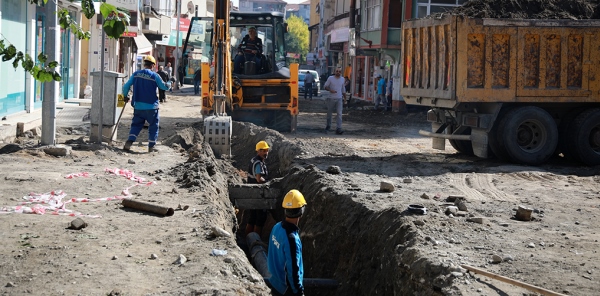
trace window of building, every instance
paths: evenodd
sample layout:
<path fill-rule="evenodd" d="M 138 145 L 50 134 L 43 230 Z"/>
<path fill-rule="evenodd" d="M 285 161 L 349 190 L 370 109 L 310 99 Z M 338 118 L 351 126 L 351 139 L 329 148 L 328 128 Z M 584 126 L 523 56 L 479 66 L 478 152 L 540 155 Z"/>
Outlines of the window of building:
<path fill-rule="evenodd" d="M 362 0 L 363 5 L 363 9 L 361 29 L 364 30 L 372 30 L 381 28 L 381 0 Z"/>
<path fill-rule="evenodd" d="M 433 14 L 450 10 L 457 6 L 462 5 L 466 0 L 417 0 L 417 17 L 420 18 Z"/>

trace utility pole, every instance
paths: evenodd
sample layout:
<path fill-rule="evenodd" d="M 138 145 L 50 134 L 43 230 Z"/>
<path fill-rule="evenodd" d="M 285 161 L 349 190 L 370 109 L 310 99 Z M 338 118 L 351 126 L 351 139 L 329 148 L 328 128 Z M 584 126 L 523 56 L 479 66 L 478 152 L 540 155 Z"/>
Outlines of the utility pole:
<path fill-rule="evenodd" d="M 104 78 L 105 64 L 106 46 L 105 41 L 106 43 L 106 36 L 104 27 L 105 20 L 103 16 L 102 20 L 101 39 L 101 49 L 102 47 L 101 56 L 100 79 L 100 84 L 102 88 L 100 92 L 101 96 L 100 97 L 100 104 L 98 128 L 98 136 L 97 143 L 102 145 L 103 132 L 102 134 L 103 124 L 103 112 L 104 90 Z M 100 1 L 104 4 L 105 0 Z M 112 141 L 112 139 L 109 140 Z"/>
<path fill-rule="evenodd" d="M 55 145 L 56 123 L 56 103 L 59 93 L 59 82 L 53 80 L 44 84 L 44 93 L 42 105 L 42 126 L 41 145 Z M 57 13 L 57 2 L 50 2 L 47 6 L 47 23 L 45 35 L 46 35 L 46 44 L 45 51 L 48 56 L 48 61 L 58 61 L 58 68 L 61 69 L 62 65 L 60 59 L 59 50 L 60 32 Z"/>
<path fill-rule="evenodd" d="M 325 49 L 324 47 L 326 43 L 325 41 L 324 30 L 324 23 L 323 25 L 324 19 L 325 2 L 324 0 L 320 0 L 319 5 L 319 15 L 318 38 L 318 48 L 317 59 L 319 59 L 319 64 L 321 69 L 320 73 L 322 74 L 326 72 L 327 70 L 327 66 L 326 64 L 323 68 L 323 61 L 320 56 L 325 54 Z"/>
<path fill-rule="evenodd" d="M 179 44 L 180 38 L 180 31 L 179 33 L 180 27 L 181 5 L 182 0 L 176 0 L 177 23 L 176 28 L 177 32 L 176 33 L 176 51 L 174 67 L 175 77 L 177 77 L 177 81 L 174 88 L 175 90 L 179 89 L 179 86 L 183 81 L 179 81 L 180 78 L 183 80 L 183 77 L 180 77 L 179 76 L 179 55 L 181 54 L 183 56 L 180 52 L 180 48 Z"/>

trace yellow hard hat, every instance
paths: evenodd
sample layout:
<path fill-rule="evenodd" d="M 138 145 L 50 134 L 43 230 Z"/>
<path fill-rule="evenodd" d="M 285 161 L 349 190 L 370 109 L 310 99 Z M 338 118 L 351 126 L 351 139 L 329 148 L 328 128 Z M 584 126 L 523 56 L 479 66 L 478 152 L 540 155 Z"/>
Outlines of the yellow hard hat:
<path fill-rule="evenodd" d="M 148 62 L 152 62 L 150 63 L 156 64 L 156 61 L 154 57 L 150 55 L 146 55 L 143 60 L 146 62 L 146 61 Z"/>
<path fill-rule="evenodd" d="M 258 151 L 264 149 L 268 149 L 270 148 L 267 142 L 265 141 L 261 141 L 256 144 L 256 151 Z"/>
<path fill-rule="evenodd" d="M 288 191 L 283 200 L 282 207 L 285 209 L 296 209 L 304 207 L 307 203 L 302 193 L 295 189 Z"/>

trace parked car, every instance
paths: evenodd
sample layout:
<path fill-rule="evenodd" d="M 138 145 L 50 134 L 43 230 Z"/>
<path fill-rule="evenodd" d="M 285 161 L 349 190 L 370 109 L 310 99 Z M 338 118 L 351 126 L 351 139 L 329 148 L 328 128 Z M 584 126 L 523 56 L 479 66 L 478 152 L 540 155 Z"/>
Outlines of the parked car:
<path fill-rule="evenodd" d="M 311 72 L 314 78 L 314 82 L 312 87 L 313 95 L 319 95 L 321 86 L 319 75 L 317 71 L 313 70 L 299 70 L 299 95 L 303 95 L 305 91 L 304 88 L 304 82 L 305 76 L 307 71 Z"/>

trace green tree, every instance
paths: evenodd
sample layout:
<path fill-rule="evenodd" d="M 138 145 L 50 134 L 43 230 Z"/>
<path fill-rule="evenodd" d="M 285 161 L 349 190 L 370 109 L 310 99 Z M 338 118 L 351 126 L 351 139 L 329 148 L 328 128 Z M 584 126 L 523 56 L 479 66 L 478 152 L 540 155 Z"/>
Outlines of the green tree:
<path fill-rule="evenodd" d="M 58 66 L 58 62 L 54 61 L 47 61 L 47 56 L 43 52 L 38 55 L 36 62 L 27 54 L 20 51 L 10 43 L 6 44 L 3 35 L 0 44 L 0 56 L 3 62 L 11 61 L 15 69 L 21 66 L 25 71 L 30 73 L 34 79 L 42 82 L 57 81 L 61 80 L 60 74 L 53 69 Z M 122 9 L 106 3 L 102 3 L 100 7 L 100 11 L 105 21 L 103 26 L 104 30 L 108 37 L 117 39 L 125 32 L 125 28 L 129 25 L 130 17 L 128 11 Z M 84 32 L 80 26 L 71 18 L 67 9 L 63 8 L 57 11 L 58 19 L 61 28 L 68 29 L 80 40 L 84 39 L 88 41 L 91 36 L 90 32 Z M 91 19 L 96 13 L 92 0 L 80 0 L 83 12 L 87 19 Z M 39 5 L 46 5 L 49 0 L 27 0 L 29 3 Z M 76 0 L 68 0 L 71 2 L 76 2 Z"/>
<path fill-rule="evenodd" d="M 287 19 L 288 29 L 288 33 L 285 38 L 287 50 L 292 53 L 297 53 L 302 55 L 301 63 L 305 62 L 308 51 L 309 41 L 309 35 L 308 26 L 303 19 L 297 16 L 293 15 Z"/>

